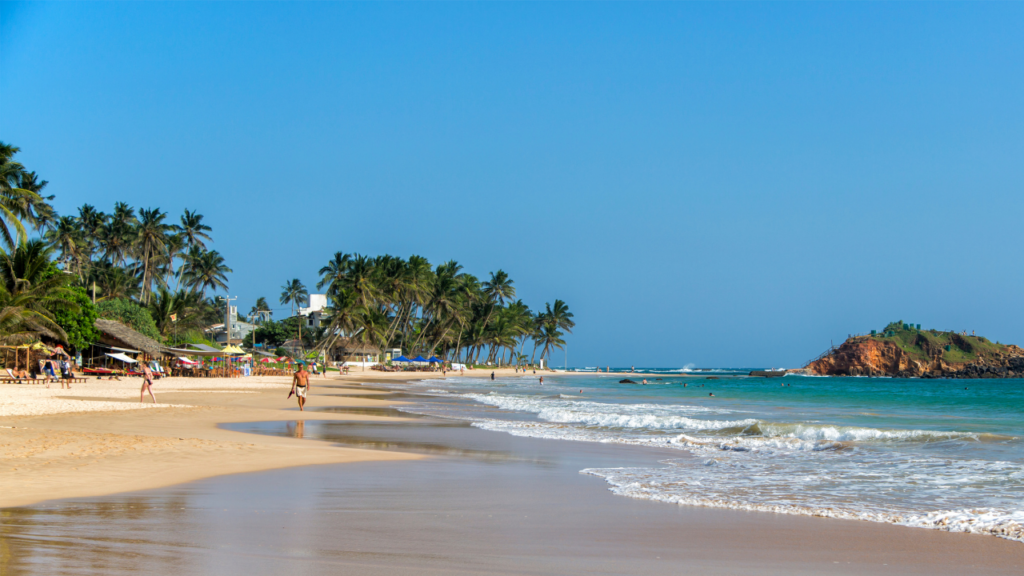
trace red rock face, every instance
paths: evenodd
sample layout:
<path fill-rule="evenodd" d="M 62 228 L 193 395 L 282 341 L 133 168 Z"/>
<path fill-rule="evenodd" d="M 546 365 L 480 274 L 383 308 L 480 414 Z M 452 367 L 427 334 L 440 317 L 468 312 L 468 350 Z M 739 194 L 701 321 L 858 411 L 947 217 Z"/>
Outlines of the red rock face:
<path fill-rule="evenodd" d="M 936 356 L 930 361 L 923 362 L 910 357 L 893 342 L 865 337 L 855 337 L 848 340 L 830 354 L 809 364 L 805 370 L 821 375 L 883 376 L 920 377 L 953 377 L 957 378 L 1024 377 L 1024 350 L 1012 345 L 996 357 L 984 358 L 971 363 L 950 364 Z"/>
<path fill-rule="evenodd" d="M 816 374 L 825 375 L 886 375 L 908 371 L 919 373 L 925 371 L 919 364 L 911 359 L 897 346 L 891 342 L 868 339 L 849 339 L 831 354 L 810 364 L 806 367 Z"/>

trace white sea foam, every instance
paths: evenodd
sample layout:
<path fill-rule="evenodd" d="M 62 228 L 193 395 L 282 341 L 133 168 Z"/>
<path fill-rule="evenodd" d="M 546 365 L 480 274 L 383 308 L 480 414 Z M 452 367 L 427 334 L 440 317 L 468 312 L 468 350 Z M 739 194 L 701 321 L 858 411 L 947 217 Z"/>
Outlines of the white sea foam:
<path fill-rule="evenodd" d="M 684 505 L 862 520 L 997 536 L 1024 542 L 1024 510 L 1019 510 L 1019 500 L 1016 507 L 989 507 L 915 513 L 893 501 L 874 501 L 857 492 L 855 499 L 849 499 L 849 491 L 824 492 L 810 489 L 817 479 L 812 477 L 769 475 L 745 466 L 743 477 L 720 473 L 724 462 L 714 459 L 709 459 L 683 467 L 672 465 L 665 468 L 635 468 L 585 469 L 580 473 L 602 477 L 610 484 L 612 493 L 628 497 Z M 873 484 L 899 482 L 899 478 L 875 478 Z M 732 484 L 743 483 L 741 490 Z"/>
<path fill-rule="evenodd" d="M 541 395 L 524 379 L 486 384 L 491 393 L 459 393 L 460 382 L 450 389 L 451 395 L 501 409 L 534 415 L 537 419 L 480 418 L 479 412 L 445 404 L 446 415 L 472 420 L 474 427 L 518 436 L 675 449 L 681 451 L 681 459 L 666 461 L 663 468 L 626 468 L 588 469 L 581 472 L 605 478 L 614 494 L 679 504 L 866 520 L 991 535 L 1024 541 L 1024 463 L 969 457 L 977 453 L 971 444 L 1002 446 L 1016 438 L 950 430 L 889 429 L 810 422 L 773 422 L 752 418 L 720 418 L 740 410 L 679 404 L 595 402 L 572 394 Z"/>
<path fill-rule="evenodd" d="M 531 396 L 492 394 L 464 394 L 463 397 L 506 410 L 515 410 L 536 414 L 538 418 L 549 422 L 581 424 L 585 426 L 653 430 L 709 430 L 757 424 L 757 420 L 708 420 L 692 418 L 683 414 L 701 414 L 720 413 L 728 411 L 686 405 L 612 404 L 581 400 L 555 399 Z"/>

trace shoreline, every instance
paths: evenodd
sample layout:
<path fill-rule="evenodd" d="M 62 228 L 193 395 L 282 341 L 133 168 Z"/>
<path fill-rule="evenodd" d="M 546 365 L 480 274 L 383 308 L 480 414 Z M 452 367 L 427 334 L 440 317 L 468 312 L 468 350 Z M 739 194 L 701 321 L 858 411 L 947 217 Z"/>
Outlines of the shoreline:
<path fill-rule="evenodd" d="M 340 564 L 356 569 L 403 573 L 519 573 L 527 566 L 537 574 L 644 570 L 648 573 L 678 573 L 683 565 L 697 572 L 731 574 L 741 570 L 755 574 L 806 572 L 865 573 L 1005 573 L 1024 568 L 1024 550 L 1019 543 L 988 536 L 961 534 L 860 521 L 673 505 L 613 495 L 604 480 L 579 471 L 603 463 L 647 465 L 683 455 L 653 448 L 638 454 L 618 446 L 522 438 L 463 425 L 431 426 L 429 417 L 398 417 L 386 407 L 400 405 L 403 392 L 374 389 L 373 384 L 421 381 L 421 373 L 397 373 L 358 378 L 314 378 L 309 410 L 301 414 L 293 402 L 284 398 L 290 385 L 287 378 L 245 386 L 237 379 L 200 380 L 155 386 L 159 400 L 175 403 L 177 407 L 0 417 L 0 436 L 0 456 L 11 451 L 14 440 L 39 453 L 16 456 L 27 466 L 0 470 L 0 504 L 8 518 L 0 527 L 9 538 L 22 517 L 65 532 L 69 545 L 79 539 L 77 525 L 61 525 L 62 510 L 125 509 L 119 502 L 185 501 L 213 493 L 216 511 L 225 500 L 225 514 L 255 507 L 272 516 L 239 523 L 235 529 L 258 540 L 279 522 L 288 526 L 296 498 L 302 516 L 315 523 L 321 508 L 338 499 L 361 497 L 340 509 L 359 512 L 359 522 L 329 528 L 363 544 L 370 557 L 341 554 Z M 133 403 L 139 380 L 130 379 L 86 395 L 94 401 Z M 138 516 L 113 516 L 99 526 L 118 534 Z M 270 555 L 278 572 L 301 560 L 286 550 Z M 231 423 L 264 426 L 275 433 L 230 430 Z M 254 549 L 229 559 L 244 564 L 265 553 Z M 158 531 L 147 538 L 177 546 L 170 531 Z M 306 438 L 296 438 L 287 425 L 303 419 Z M 536 534 L 567 547 L 552 557 L 550 544 Z M 454 541 L 466 545 L 464 550 L 439 554 Z M 25 547 L 11 557 L 46 553 Z M 180 508 L 201 515 L 204 508 L 197 503 Z M 510 526 L 491 519 L 524 517 Z M 442 534 L 424 545 L 423 534 Z M 381 532 L 390 535 L 383 540 L 366 539 Z M 405 564 L 413 556 L 428 566 Z M 218 531 L 207 538 L 234 538 Z M 527 522 L 528 517 L 545 519 L 540 525 Z M 303 485 L 300 495 L 285 487 Z M 254 566 L 253 574 L 273 573 Z M 327 502 L 316 494 L 335 494 Z M 149 509 L 159 519 L 159 507 Z"/>

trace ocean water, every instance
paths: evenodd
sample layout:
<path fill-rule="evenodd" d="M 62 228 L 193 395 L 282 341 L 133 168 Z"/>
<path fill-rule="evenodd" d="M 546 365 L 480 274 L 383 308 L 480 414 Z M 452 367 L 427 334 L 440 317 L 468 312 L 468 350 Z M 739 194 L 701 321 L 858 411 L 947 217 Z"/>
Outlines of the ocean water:
<path fill-rule="evenodd" d="M 822 377 L 746 378 L 746 370 L 693 371 L 655 368 L 629 377 L 638 382 L 647 377 L 648 385 L 618 383 L 622 377 L 593 374 L 545 375 L 543 386 L 535 376 L 488 379 L 457 377 L 419 382 L 407 386 L 434 398 L 402 410 L 471 421 L 479 428 L 512 435 L 573 441 L 617 443 L 643 450 L 652 447 L 678 449 L 681 457 L 663 460 L 658 467 L 587 468 L 580 472 L 605 479 L 614 493 L 624 496 L 679 504 L 856 519 L 993 535 L 1024 542 L 1024 380 L 938 380 Z"/>

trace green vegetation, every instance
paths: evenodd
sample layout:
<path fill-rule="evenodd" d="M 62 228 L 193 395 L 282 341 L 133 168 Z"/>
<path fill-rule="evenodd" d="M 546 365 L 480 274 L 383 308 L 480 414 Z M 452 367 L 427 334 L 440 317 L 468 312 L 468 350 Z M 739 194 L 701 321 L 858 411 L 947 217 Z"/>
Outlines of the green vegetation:
<path fill-rule="evenodd" d="M 517 300 L 515 283 L 503 269 L 492 273 L 483 282 L 453 260 L 432 267 L 426 258 L 414 255 L 406 259 L 389 255 L 375 257 L 338 252 L 320 271 L 319 289 L 325 289 L 328 300 L 324 327 L 314 337 L 317 349 L 328 349 L 341 337 L 383 349 L 400 348 L 408 355 L 436 356 L 442 359 L 468 363 L 517 364 L 535 363 L 539 349 L 541 358 L 566 345 L 562 337 L 574 327 L 573 315 L 561 299 L 547 304 L 543 311 L 535 313 L 521 300 Z M 306 288 L 293 279 L 282 288 L 281 303 L 292 303 Z M 530 358 L 524 352 L 525 344 L 532 339 L 534 345 Z M 303 332 L 303 342 L 307 342 L 307 333 Z"/>
<path fill-rule="evenodd" d="M 65 307 L 57 308 L 53 312 L 55 322 L 65 331 L 68 343 L 73 351 L 79 351 L 83 350 L 97 341 L 99 337 L 99 333 L 95 326 L 95 321 L 98 316 L 97 310 L 86 293 L 85 289 L 81 287 L 72 287 L 68 298 L 77 305 L 77 310 Z"/>
<path fill-rule="evenodd" d="M 223 322 L 223 300 L 206 297 L 207 291 L 226 288 L 226 274 L 231 272 L 218 252 L 205 248 L 212 228 L 203 223 L 203 216 L 186 208 L 178 223 L 168 222 L 169 215 L 158 208 L 134 208 L 123 202 L 116 203 L 108 215 L 85 203 L 75 216 L 59 216 L 51 205 L 54 196 L 41 195 L 47 183 L 14 159 L 20 149 L 0 142 L 0 260 L 11 263 L 7 271 L 7 293 L 0 296 L 0 342 L 33 340 L 43 337 L 79 348 L 92 343 L 97 336 L 90 323 L 99 311 L 92 307 L 94 301 L 104 312 L 99 315 L 120 320 L 159 341 L 180 342 L 187 333 L 190 340 L 202 339 L 202 330 L 211 324 Z"/>
<path fill-rule="evenodd" d="M 152 339 L 159 341 L 160 335 L 155 322 L 148 310 L 136 302 L 126 298 L 119 298 L 100 302 L 96 306 L 99 317 L 119 322 Z"/>
<path fill-rule="evenodd" d="M 1007 352 L 1008 346 L 1000 345 L 980 336 L 968 335 L 950 331 L 946 332 L 930 329 L 919 329 L 912 325 L 899 321 L 888 324 L 882 332 L 868 336 L 867 338 L 890 342 L 895 344 L 912 359 L 922 362 L 929 362 L 938 357 L 948 363 L 963 363 L 993 357 Z"/>

